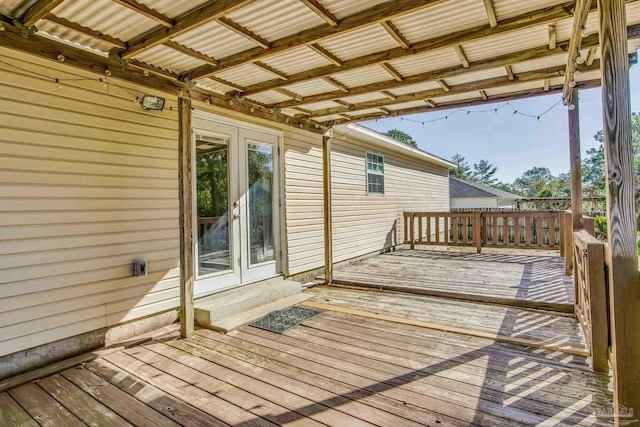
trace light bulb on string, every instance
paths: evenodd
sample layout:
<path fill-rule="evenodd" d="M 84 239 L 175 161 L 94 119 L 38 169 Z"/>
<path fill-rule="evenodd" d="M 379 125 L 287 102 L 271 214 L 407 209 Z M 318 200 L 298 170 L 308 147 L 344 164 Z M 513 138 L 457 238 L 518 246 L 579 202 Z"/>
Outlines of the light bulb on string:
<path fill-rule="evenodd" d="M 539 123 L 543 122 L 541 120 L 541 118 L 539 115 L 537 118 L 537 122 Z"/>
<path fill-rule="evenodd" d="M 578 55 L 576 58 L 576 63 L 580 65 L 585 63 L 585 58 L 583 57 L 579 54 Z"/>
<path fill-rule="evenodd" d="M 62 84 L 61 84 L 59 79 L 57 78 L 55 78 L 55 83 L 57 88 L 60 89 L 62 88 Z"/>
<path fill-rule="evenodd" d="M 575 106 L 574 104 L 570 104 L 568 107 L 568 109 L 572 111 L 575 110 Z"/>
<path fill-rule="evenodd" d="M 574 88 L 576 85 L 576 84 L 575 80 L 573 80 L 569 82 L 569 86 L 570 88 Z"/>

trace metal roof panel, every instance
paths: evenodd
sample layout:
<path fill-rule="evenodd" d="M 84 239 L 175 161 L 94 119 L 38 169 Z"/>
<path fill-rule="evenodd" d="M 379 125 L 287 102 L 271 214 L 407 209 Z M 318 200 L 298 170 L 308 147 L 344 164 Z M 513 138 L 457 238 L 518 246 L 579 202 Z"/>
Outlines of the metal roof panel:
<path fill-rule="evenodd" d="M 398 47 L 396 42 L 382 26 L 374 24 L 355 31 L 329 38 L 321 42 L 320 45 L 342 59 L 347 60 Z"/>
<path fill-rule="evenodd" d="M 210 22 L 174 38 L 175 41 L 190 48 L 201 52 L 214 58 L 219 59 L 256 47 L 256 44 L 228 29 L 215 22 Z"/>

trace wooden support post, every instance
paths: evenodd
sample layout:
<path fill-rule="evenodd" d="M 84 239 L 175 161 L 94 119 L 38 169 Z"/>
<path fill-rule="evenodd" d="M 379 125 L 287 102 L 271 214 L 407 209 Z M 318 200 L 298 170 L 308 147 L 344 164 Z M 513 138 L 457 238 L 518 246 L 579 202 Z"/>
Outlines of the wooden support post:
<path fill-rule="evenodd" d="M 558 216 L 559 229 L 560 239 L 560 243 L 559 248 L 561 257 L 566 258 L 565 253 L 565 232 L 564 217 L 564 213 L 559 211 Z"/>
<path fill-rule="evenodd" d="M 580 230 L 584 228 L 583 220 L 582 197 L 581 157 L 580 150 L 579 112 L 579 107 L 578 90 L 575 86 L 572 90 L 572 104 L 574 108 L 568 110 L 570 153 L 571 194 L 571 205 L 573 230 Z"/>
<path fill-rule="evenodd" d="M 570 211 L 563 212 L 564 218 L 564 243 L 565 247 L 564 251 L 565 257 L 565 274 L 568 275 L 572 274 L 573 270 L 573 237 L 572 212 Z"/>
<path fill-rule="evenodd" d="M 612 360 L 614 375 L 613 387 L 616 416 L 623 415 L 625 407 L 633 411 L 635 420 L 640 414 L 640 328 L 640 289 L 635 229 L 634 180 L 628 67 L 625 0 L 598 0 L 599 31 L 601 44 L 601 62 L 605 167 L 609 254 L 609 277 Z M 624 420 L 617 419 L 616 426 Z"/>
<path fill-rule="evenodd" d="M 179 207 L 180 239 L 180 335 L 184 338 L 189 338 L 194 330 L 194 296 L 193 289 L 194 279 L 193 210 L 194 206 L 193 193 L 193 176 L 192 172 L 193 158 L 191 123 L 191 99 L 179 98 L 178 103 L 179 130 L 178 151 Z"/>
<path fill-rule="evenodd" d="M 482 232 L 481 234 L 482 227 L 481 212 L 477 211 L 475 214 L 473 232 L 473 237 L 476 248 L 477 253 L 481 253 L 482 241 Z"/>
<path fill-rule="evenodd" d="M 410 218 L 409 228 L 410 240 L 410 249 L 415 249 L 415 218 L 414 213 L 411 213 L 409 218 Z"/>
<path fill-rule="evenodd" d="M 325 278 L 325 284 L 332 284 L 332 270 L 333 264 L 332 241 L 332 223 L 331 182 L 331 140 L 333 136 L 333 130 L 329 130 L 327 134 L 323 135 L 323 143 L 322 147 L 323 151 L 323 209 L 324 231 L 324 256 Z"/>

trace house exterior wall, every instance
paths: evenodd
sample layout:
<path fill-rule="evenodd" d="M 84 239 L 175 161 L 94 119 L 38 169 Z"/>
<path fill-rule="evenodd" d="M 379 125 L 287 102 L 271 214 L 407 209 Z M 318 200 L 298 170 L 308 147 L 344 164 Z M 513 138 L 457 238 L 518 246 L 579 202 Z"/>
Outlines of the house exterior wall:
<path fill-rule="evenodd" d="M 449 193 L 448 170 L 382 147 L 377 147 L 348 135 L 333 137 L 331 158 L 332 172 L 333 246 L 334 263 L 384 249 L 403 242 L 403 210 L 414 210 L 449 211 Z M 289 267 L 288 274 L 296 274 L 323 266 L 322 142 L 320 137 L 306 133 L 286 130 L 284 141 L 286 224 L 286 232 Z M 384 155 L 385 178 L 385 195 L 368 195 L 366 185 L 366 152 Z"/>
<path fill-rule="evenodd" d="M 483 198 L 477 197 L 479 198 L 451 198 L 451 209 L 462 208 L 498 208 L 498 201 L 497 197 L 489 197 Z"/>
<path fill-rule="evenodd" d="M 0 356 L 177 307 L 179 292 L 179 247 L 177 157 L 177 114 L 166 110 L 161 113 L 146 112 L 132 102 L 134 95 L 115 87 L 104 88 L 99 82 L 83 80 L 63 81 L 59 89 L 54 82 L 0 63 Z M 8 63 L 33 72 L 64 79 L 99 78 L 63 65 L 6 50 L 0 50 L 0 58 Z M 131 263 L 138 257 L 148 262 L 149 276 L 133 277 Z M 129 91 L 139 95 L 150 90 L 117 82 Z M 168 105 L 176 105 L 176 99 L 167 99 Z"/>
<path fill-rule="evenodd" d="M 0 59 L 24 70 L 0 63 L 0 356 L 174 309 L 179 305 L 179 256 L 177 142 L 178 127 L 176 111 L 147 112 L 132 102 L 134 97 L 153 91 L 117 81 L 124 89 L 112 86 L 106 88 L 94 80 L 101 76 L 21 53 L 0 49 Z M 386 248 L 402 240 L 402 211 L 406 209 L 449 210 L 449 193 L 446 169 L 350 137 L 333 139 L 333 169 L 334 249 L 336 262 Z M 283 273 L 295 274 L 323 266 L 322 173 L 322 136 L 283 126 L 284 139 L 281 163 L 284 167 L 285 240 L 282 248 L 288 256 Z M 365 151 L 385 155 L 385 195 L 366 195 Z M 132 277 L 132 263 L 137 258 L 148 262 L 148 276 Z M 36 73 L 63 79 L 61 88 Z M 176 98 L 167 97 L 167 107 L 176 106 Z M 226 113 L 237 120 L 248 118 Z"/>

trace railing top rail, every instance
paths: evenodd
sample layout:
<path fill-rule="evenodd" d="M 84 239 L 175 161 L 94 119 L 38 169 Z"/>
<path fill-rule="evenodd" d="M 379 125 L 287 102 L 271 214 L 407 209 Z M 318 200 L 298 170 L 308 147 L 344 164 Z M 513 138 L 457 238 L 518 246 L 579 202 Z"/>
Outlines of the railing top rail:
<path fill-rule="evenodd" d="M 417 212 L 405 212 L 405 216 L 413 214 L 415 216 L 449 216 L 464 217 L 475 216 L 478 212 L 458 212 L 442 211 L 438 212 L 421 211 Z"/>
<path fill-rule="evenodd" d="M 579 249 L 584 250 L 588 249 L 588 245 L 604 245 L 604 243 L 594 237 L 585 230 L 574 231 L 574 243 Z"/>

